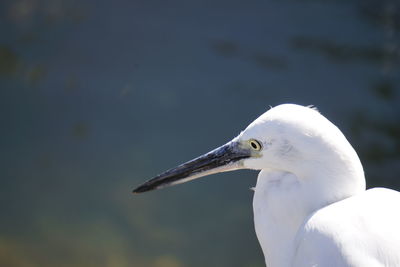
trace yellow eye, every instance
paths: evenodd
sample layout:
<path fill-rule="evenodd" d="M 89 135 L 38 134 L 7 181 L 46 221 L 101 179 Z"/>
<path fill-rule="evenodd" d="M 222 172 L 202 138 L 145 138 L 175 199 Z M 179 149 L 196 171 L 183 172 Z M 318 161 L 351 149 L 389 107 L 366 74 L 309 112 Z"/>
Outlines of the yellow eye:
<path fill-rule="evenodd" d="M 257 151 L 260 151 L 262 148 L 262 146 L 260 142 L 254 139 L 250 139 L 252 140 L 249 140 L 249 143 L 252 148 L 253 149 Z"/>

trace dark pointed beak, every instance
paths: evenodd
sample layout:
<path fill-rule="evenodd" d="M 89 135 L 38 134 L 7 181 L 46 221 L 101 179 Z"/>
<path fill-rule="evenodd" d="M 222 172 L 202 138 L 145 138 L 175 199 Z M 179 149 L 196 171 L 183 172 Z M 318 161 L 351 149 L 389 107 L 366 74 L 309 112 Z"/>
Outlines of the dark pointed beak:
<path fill-rule="evenodd" d="M 232 141 L 201 156 L 168 170 L 149 180 L 133 190 L 133 193 L 140 193 L 173 185 L 182 183 L 208 175 L 216 173 L 229 171 L 243 168 L 243 159 L 249 158 L 251 156 L 251 152 L 249 148 L 243 148 L 238 141 Z"/>

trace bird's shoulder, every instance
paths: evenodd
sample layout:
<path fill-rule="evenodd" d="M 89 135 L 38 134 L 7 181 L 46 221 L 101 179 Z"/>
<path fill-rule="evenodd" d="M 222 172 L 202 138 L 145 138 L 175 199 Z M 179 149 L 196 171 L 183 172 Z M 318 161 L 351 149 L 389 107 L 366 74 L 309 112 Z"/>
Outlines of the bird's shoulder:
<path fill-rule="evenodd" d="M 298 233 L 296 241 L 297 246 L 294 266 L 400 266 L 400 212 L 400 193 L 393 190 L 381 188 L 374 188 L 338 202 L 329 205 L 313 213 L 306 221 Z"/>

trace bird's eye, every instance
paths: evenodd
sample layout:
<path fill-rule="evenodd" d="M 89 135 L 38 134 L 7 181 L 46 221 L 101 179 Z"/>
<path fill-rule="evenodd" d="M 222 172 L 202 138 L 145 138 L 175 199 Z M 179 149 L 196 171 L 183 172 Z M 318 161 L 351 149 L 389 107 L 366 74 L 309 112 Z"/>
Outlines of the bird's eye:
<path fill-rule="evenodd" d="M 249 140 L 249 143 L 252 148 L 253 149 L 257 151 L 260 151 L 262 147 L 261 143 L 258 141 L 254 139 L 250 139 L 252 140 Z"/>

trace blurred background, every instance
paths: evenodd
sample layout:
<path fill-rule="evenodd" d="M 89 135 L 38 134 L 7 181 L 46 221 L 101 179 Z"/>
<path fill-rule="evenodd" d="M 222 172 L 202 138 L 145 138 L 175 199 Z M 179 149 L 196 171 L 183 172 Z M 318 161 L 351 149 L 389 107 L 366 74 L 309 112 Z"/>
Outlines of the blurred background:
<path fill-rule="evenodd" d="M 167 169 L 201 154 L 232 139 L 254 119 L 272 106 L 288 102 L 315 106 L 344 132 L 361 157 L 369 187 L 384 186 L 400 190 L 400 2 L 388 0 L 261 0 L 147 1 L 2 0 L 0 6 L 0 267 L 67 266 L 131 266 L 168 267 L 199 266 L 262 267 L 264 260 L 253 228 L 251 187 L 255 185 L 257 172 L 248 171 L 220 174 L 175 187 L 142 195 L 132 195 L 131 190 L 140 183 Z"/>

